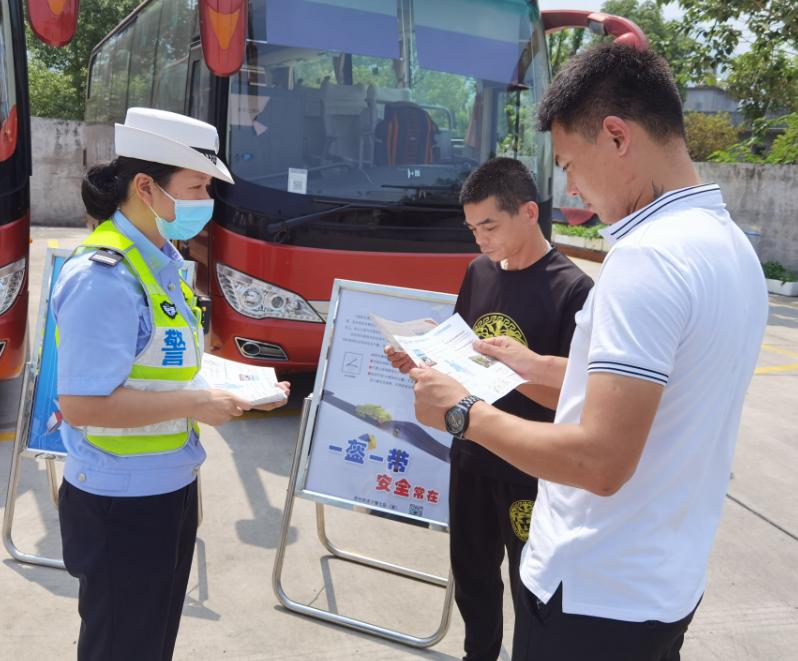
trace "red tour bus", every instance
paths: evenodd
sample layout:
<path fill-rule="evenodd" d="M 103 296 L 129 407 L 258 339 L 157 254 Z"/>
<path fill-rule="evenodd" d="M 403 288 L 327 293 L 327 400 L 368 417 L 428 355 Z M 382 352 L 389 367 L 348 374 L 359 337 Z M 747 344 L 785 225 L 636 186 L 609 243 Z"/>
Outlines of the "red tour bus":
<path fill-rule="evenodd" d="M 185 255 L 198 263 L 198 287 L 212 297 L 211 349 L 225 357 L 295 371 L 316 367 L 334 277 L 442 291 L 457 292 L 465 267 L 477 250 L 457 200 L 467 174 L 493 156 L 510 156 L 524 161 L 536 176 L 540 193 L 542 227 L 549 234 L 552 209 L 552 154 L 549 134 L 536 131 L 535 108 L 551 77 L 544 32 L 580 26 L 645 47 L 645 36 L 628 20 L 586 12 L 554 12 L 541 15 L 535 0 L 255 0 L 224 16 L 209 2 L 200 21 L 194 0 L 150 0 L 143 3 L 94 50 L 90 63 L 87 108 L 87 163 L 112 158 L 114 122 L 122 122 L 128 106 L 149 106 L 185 113 L 216 125 L 220 133 L 222 154 L 236 179 L 236 185 L 214 184 L 216 204 L 213 222 L 198 238 L 181 247 Z M 205 45 L 223 54 L 243 20 L 248 27 L 239 60 L 213 68 L 230 76 L 214 75 L 203 60 L 200 31 Z"/>
<path fill-rule="evenodd" d="M 29 179 L 31 171 L 30 128 L 24 21 L 22 0 L 0 0 L 0 404 L 6 404 L 17 394 L 18 380 L 26 359 L 26 348 L 30 228 L 30 202 Z M 78 0 L 28 0 L 28 13 L 32 29 L 39 38 L 53 46 L 61 46 L 69 42 L 75 31 Z M 11 410 L 0 405 L 0 416 L 6 416 Z M 8 420 L 0 419 L 0 424 L 5 424 Z"/>
<path fill-rule="evenodd" d="M 25 58 L 24 18 L 19 0 L 0 0 L 0 386 L 19 375 L 25 362 L 25 340 L 28 299 L 29 194 L 28 187 L 31 161 L 28 118 L 27 81 Z"/>

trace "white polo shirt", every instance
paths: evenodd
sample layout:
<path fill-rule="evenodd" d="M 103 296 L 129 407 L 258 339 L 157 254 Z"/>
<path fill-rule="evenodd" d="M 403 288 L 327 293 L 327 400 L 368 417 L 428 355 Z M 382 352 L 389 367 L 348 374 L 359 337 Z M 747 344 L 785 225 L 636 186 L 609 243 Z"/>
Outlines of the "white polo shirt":
<path fill-rule="evenodd" d="M 581 489 L 541 480 L 529 539 L 521 559 L 522 582 L 540 601 L 547 602 L 561 583 L 563 612 L 630 621 L 677 621 L 691 612 L 705 590 L 706 568 L 726 492 L 744 397 L 755 367 L 767 319 L 768 302 L 762 269 L 748 239 L 729 217 L 717 185 L 701 185 L 670 192 L 606 229 L 603 234 L 612 244 L 595 287 L 579 312 L 555 423 L 580 423 L 589 373 L 607 372 L 664 384 L 663 396 L 635 474 L 616 494 L 605 498 Z"/>

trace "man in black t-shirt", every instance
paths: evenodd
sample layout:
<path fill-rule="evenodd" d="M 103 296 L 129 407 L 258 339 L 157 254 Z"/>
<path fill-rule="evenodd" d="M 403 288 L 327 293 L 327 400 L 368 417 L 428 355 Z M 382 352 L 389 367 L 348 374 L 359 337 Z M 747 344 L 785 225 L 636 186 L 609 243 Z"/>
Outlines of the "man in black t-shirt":
<path fill-rule="evenodd" d="M 507 158 L 497 158 L 485 163 L 468 177 L 460 194 L 468 226 L 483 254 L 469 265 L 454 308 L 482 339 L 507 334 L 542 355 L 567 356 L 575 326 L 574 316 L 583 306 L 593 281 L 547 242 L 538 225 L 537 191 L 532 175 L 521 162 Z M 465 439 L 454 438 L 451 453 L 450 510 L 450 551 L 455 584 L 455 598 L 465 624 L 465 660 L 495 661 L 500 653 L 503 629 L 502 618 L 503 585 L 500 570 L 506 548 L 511 586 L 514 604 L 521 593 L 519 573 L 520 554 L 528 535 L 538 482 L 482 447 Z M 552 422 L 559 391 L 538 386 L 525 385 L 494 403 L 497 408 L 530 420 Z M 407 355 L 385 349 L 393 365 L 405 373 L 412 365 Z"/>

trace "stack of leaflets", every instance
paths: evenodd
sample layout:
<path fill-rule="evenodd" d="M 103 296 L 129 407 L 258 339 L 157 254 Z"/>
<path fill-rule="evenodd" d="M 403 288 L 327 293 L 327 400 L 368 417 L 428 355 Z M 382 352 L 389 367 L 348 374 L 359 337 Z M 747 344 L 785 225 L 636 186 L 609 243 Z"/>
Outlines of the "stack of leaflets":
<path fill-rule="evenodd" d="M 271 403 L 282 402 L 286 400 L 285 394 L 278 384 L 275 371 L 272 367 L 254 366 L 228 360 L 206 353 L 203 357 L 201 370 L 192 383 L 192 389 L 217 389 L 226 391 L 248 402 L 254 406 Z"/>
<path fill-rule="evenodd" d="M 371 314 L 372 321 L 392 347 L 407 354 L 416 365 L 431 367 L 454 378 L 471 393 L 491 404 L 524 383 L 525 379 L 503 363 L 473 350 L 473 343 L 479 339 L 458 313 L 454 315 L 441 324 L 436 326 L 434 321 L 427 319 L 400 322 L 387 320 Z"/>

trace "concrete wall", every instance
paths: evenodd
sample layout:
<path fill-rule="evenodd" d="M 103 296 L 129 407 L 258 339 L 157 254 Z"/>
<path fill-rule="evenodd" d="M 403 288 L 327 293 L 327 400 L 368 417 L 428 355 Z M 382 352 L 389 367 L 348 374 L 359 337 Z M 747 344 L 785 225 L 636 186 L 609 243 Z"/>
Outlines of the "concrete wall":
<path fill-rule="evenodd" d="M 749 164 L 732 164 L 698 163 L 697 167 L 703 181 L 718 183 L 723 193 L 724 199 L 733 219 L 744 229 L 750 228 L 760 232 L 761 236 L 758 247 L 758 253 L 762 261 L 775 260 L 794 271 L 798 271 L 798 171 L 798 165 L 776 166 L 760 166 Z"/>
<path fill-rule="evenodd" d="M 84 133 L 84 123 L 79 121 L 50 119 L 33 117 L 31 123 L 33 174 L 31 180 L 31 222 L 36 225 L 81 226 L 85 223 L 85 212 L 80 193 L 80 187 L 84 172 L 83 159 Z"/>
<path fill-rule="evenodd" d="M 760 166 L 749 164 L 696 163 L 702 181 L 717 183 L 723 192 L 724 199 L 734 220 L 742 227 L 760 232 L 758 251 L 761 261 L 775 260 L 798 273 L 798 165 L 780 166 Z M 554 206 L 581 206 L 578 199 L 565 195 L 565 177 L 560 169 L 556 167 L 554 177 Z"/>

